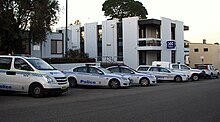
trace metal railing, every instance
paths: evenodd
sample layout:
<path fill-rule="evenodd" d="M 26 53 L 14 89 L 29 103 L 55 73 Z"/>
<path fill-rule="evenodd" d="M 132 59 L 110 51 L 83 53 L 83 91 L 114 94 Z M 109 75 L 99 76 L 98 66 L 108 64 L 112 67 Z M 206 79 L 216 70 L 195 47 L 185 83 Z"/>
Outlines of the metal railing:
<path fill-rule="evenodd" d="M 161 39 L 159 38 L 139 38 L 138 41 L 138 46 L 161 46 Z"/>
<path fill-rule="evenodd" d="M 97 59 L 98 62 L 111 63 L 119 63 L 117 62 L 123 63 L 123 56 L 98 56 Z"/>

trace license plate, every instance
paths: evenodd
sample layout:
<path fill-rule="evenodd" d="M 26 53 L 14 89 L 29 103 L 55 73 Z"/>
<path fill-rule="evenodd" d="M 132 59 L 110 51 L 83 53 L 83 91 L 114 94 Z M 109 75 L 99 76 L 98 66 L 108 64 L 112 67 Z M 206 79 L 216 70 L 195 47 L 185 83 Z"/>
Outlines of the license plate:
<path fill-rule="evenodd" d="M 62 87 L 60 88 L 62 89 L 66 89 L 68 87 L 64 86 Z"/>

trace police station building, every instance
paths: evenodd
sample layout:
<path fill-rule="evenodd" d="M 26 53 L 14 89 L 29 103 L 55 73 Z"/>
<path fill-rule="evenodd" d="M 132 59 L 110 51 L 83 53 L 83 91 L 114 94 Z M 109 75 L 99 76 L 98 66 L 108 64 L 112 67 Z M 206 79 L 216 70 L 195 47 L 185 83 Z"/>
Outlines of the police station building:
<path fill-rule="evenodd" d="M 140 19 L 137 17 L 128 17 L 130 18 L 125 18 L 121 21 L 115 20 L 111 20 L 103 21 L 101 25 L 98 24 L 98 22 L 84 24 L 84 26 L 78 25 L 70 25 L 68 28 L 68 40 L 67 45 L 68 49 L 79 50 L 89 54 L 89 57 L 96 58 L 97 61 L 104 62 L 114 62 L 123 63 L 133 68 L 137 68 L 137 66 L 142 65 L 151 65 L 152 61 L 162 61 L 177 62 L 184 63 L 184 31 L 189 30 L 188 26 L 184 26 L 183 22 L 162 17 L 161 20 L 155 19 Z M 65 32 L 65 28 L 59 28 L 56 33 L 52 33 L 48 34 L 47 39 L 48 40 L 41 45 L 41 50 L 38 49 L 37 45 L 32 45 L 32 55 L 35 56 L 44 58 L 53 57 L 63 57 L 66 51 Z"/>

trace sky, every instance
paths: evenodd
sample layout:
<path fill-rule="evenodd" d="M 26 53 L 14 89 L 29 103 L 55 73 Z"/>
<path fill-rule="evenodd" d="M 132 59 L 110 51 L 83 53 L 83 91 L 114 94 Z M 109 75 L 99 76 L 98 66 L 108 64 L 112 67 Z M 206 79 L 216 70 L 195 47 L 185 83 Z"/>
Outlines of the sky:
<path fill-rule="evenodd" d="M 184 33 L 185 40 L 195 43 L 202 43 L 202 39 L 206 39 L 208 43 L 216 43 L 216 42 L 220 43 L 220 15 L 219 13 L 220 9 L 220 5 L 218 0 L 199 0 L 201 1 L 193 0 L 138 0 L 134 0 L 141 2 L 146 9 L 147 9 L 148 13 L 147 17 L 149 18 L 159 19 L 163 17 L 169 18 L 173 20 L 178 20 L 184 22 L 184 25 L 189 26 L 189 30 Z M 106 0 L 68 0 L 68 25 L 72 23 L 73 24 L 75 20 L 80 20 L 82 25 L 86 23 L 97 22 L 100 24 L 108 18 L 104 16 L 104 12 L 102 10 L 102 5 Z M 66 6 L 66 0 L 58 0 L 60 5 L 61 11 L 59 15 L 60 17 L 58 22 L 54 28 L 59 27 L 65 27 L 66 18 L 65 14 Z"/>

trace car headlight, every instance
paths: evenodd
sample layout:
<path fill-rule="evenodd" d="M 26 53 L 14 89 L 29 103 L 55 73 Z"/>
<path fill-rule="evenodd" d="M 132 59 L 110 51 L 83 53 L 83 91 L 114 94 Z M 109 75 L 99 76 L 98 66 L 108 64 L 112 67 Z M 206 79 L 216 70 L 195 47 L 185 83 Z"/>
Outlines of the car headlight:
<path fill-rule="evenodd" d="M 55 81 L 50 77 L 48 75 L 44 75 L 44 77 L 47 82 L 47 83 L 52 84 L 56 84 L 56 81 Z"/>

